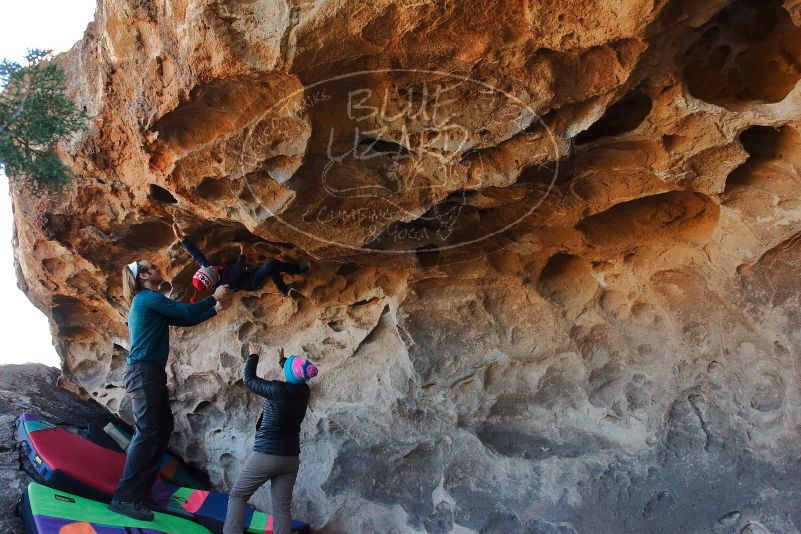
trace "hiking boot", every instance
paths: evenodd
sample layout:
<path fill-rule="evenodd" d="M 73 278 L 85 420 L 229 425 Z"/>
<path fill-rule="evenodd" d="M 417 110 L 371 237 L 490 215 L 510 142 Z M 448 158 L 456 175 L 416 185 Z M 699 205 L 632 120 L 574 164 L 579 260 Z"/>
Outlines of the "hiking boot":
<path fill-rule="evenodd" d="M 295 300 L 302 298 L 303 299 L 308 299 L 308 297 L 307 297 L 297 289 L 295 287 L 291 287 L 288 292 L 288 296 Z"/>
<path fill-rule="evenodd" d="M 294 286 L 294 285 L 295 284 L 291 283 L 289 284 L 285 284 L 283 288 L 279 289 L 280 294 L 284 297 L 288 297 L 290 293 Z"/>
<path fill-rule="evenodd" d="M 154 514 L 143 502 L 121 501 L 115 499 L 109 504 L 108 509 L 116 513 L 142 521 L 152 521 L 154 518 Z"/>

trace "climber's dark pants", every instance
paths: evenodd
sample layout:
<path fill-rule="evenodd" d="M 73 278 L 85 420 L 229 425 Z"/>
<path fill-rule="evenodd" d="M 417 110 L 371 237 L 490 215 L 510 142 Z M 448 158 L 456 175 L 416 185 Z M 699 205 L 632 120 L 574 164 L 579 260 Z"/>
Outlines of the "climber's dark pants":
<path fill-rule="evenodd" d="M 123 474 L 118 485 L 114 498 L 121 501 L 144 501 L 150 498 L 150 491 L 158 474 L 162 457 L 166 451 L 174 425 L 173 415 L 170 408 L 165 369 L 159 365 L 146 362 L 138 362 L 126 366 L 124 374 L 124 384 L 131 401 L 135 426 L 135 431 L 129 446 Z"/>
<path fill-rule="evenodd" d="M 262 264 L 258 269 L 249 273 L 248 278 L 248 286 L 246 290 L 252 291 L 260 288 L 267 278 L 270 277 L 279 291 L 283 294 L 287 294 L 288 288 L 282 278 L 282 274 L 301 274 L 302 271 L 300 266 L 275 259 L 269 259 Z"/>

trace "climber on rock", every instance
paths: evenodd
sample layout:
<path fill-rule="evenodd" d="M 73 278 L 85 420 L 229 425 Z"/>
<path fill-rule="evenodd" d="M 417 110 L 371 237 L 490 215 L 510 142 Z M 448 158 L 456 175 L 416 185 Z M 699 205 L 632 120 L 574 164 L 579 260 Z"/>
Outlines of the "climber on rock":
<path fill-rule="evenodd" d="M 309 270 L 311 264 L 307 261 L 297 264 L 288 263 L 275 259 L 268 259 L 259 268 L 248 266 L 245 262 L 245 251 L 244 244 L 240 244 L 240 253 L 236 261 L 224 264 L 212 264 L 183 233 L 177 224 L 173 224 L 173 230 L 177 239 L 200 267 L 193 276 L 193 285 L 196 291 L 202 292 L 226 283 L 232 290 L 254 291 L 259 289 L 268 277 L 272 279 L 276 287 L 285 298 L 295 289 L 283 281 L 283 274 L 303 274 Z"/>
<path fill-rule="evenodd" d="M 115 512 L 140 520 L 151 521 L 154 516 L 146 504 L 159 471 L 161 460 L 167 448 L 173 428 L 173 415 L 170 408 L 165 369 L 169 352 L 169 326 L 193 326 L 205 321 L 228 307 L 229 288 L 224 285 L 217 288 L 214 294 L 194 304 L 175 302 L 158 291 L 163 280 L 158 268 L 149 261 L 139 260 L 126 265 L 122 271 L 123 294 L 130 307 L 127 321 L 130 338 L 130 348 L 123 376 L 123 381 L 131 403 L 135 426 L 135 430 L 127 451 L 124 470 L 109 509 Z"/>
<path fill-rule="evenodd" d="M 291 498 L 299 467 L 300 439 L 300 430 L 307 408 L 310 392 L 306 382 L 317 375 L 318 369 L 307 359 L 293 355 L 285 359 L 283 348 L 279 348 L 279 364 L 287 381 L 265 380 L 256 376 L 256 370 L 261 352 L 260 344 L 249 343 L 248 347 L 250 354 L 245 364 L 243 376 L 246 387 L 253 392 L 265 398 L 262 413 L 256 425 L 257 430 L 253 451 L 248 458 L 230 493 L 223 533 L 228 534 L 242 534 L 246 502 L 261 485 L 270 479 L 273 510 L 273 534 L 289 534 L 291 529 Z"/>

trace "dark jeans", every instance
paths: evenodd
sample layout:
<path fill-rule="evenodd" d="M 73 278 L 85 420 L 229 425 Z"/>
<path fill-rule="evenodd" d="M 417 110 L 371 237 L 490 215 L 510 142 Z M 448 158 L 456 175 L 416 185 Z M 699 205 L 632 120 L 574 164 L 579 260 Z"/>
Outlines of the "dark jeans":
<path fill-rule="evenodd" d="M 143 501 L 149 498 L 151 489 L 159 472 L 162 457 L 166 451 L 174 425 L 173 415 L 170 408 L 165 369 L 157 364 L 139 362 L 126 366 L 124 373 L 124 385 L 131 399 L 135 426 L 135 431 L 128 448 L 124 471 L 117 488 L 114 498 L 121 501 Z"/>
<path fill-rule="evenodd" d="M 248 273 L 248 285 L 247 290 L 252 291 L 260 288 L 268 277 L 272 278 L 275 285 L 282 294 L 286 294 L 289 289 L 282 279 L 282 274 L 301 274 L 301 266 L 285 262 L 275 259 L 270 259 L 266 261 L 257 269 Z"/>

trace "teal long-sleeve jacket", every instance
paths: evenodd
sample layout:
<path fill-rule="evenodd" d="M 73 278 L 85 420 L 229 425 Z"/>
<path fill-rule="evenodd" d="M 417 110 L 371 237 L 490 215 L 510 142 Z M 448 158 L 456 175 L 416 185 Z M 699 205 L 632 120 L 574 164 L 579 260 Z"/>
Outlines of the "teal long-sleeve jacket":
<path fill-rule="evenodd" d="M 215 306 L 216 300 L 211 296 L 193 304 L 188 304 L 174 301 L 159 292 L 142 288 L 133 298 L 128 317 L 128 323 L 130 338 L 130 350 L 127 360 L 128 364 L 145 361 L 154 363 L 162 367 L 166 365 L 169 349 L 169 326 L 194 326 L 216 315 Z"/>

